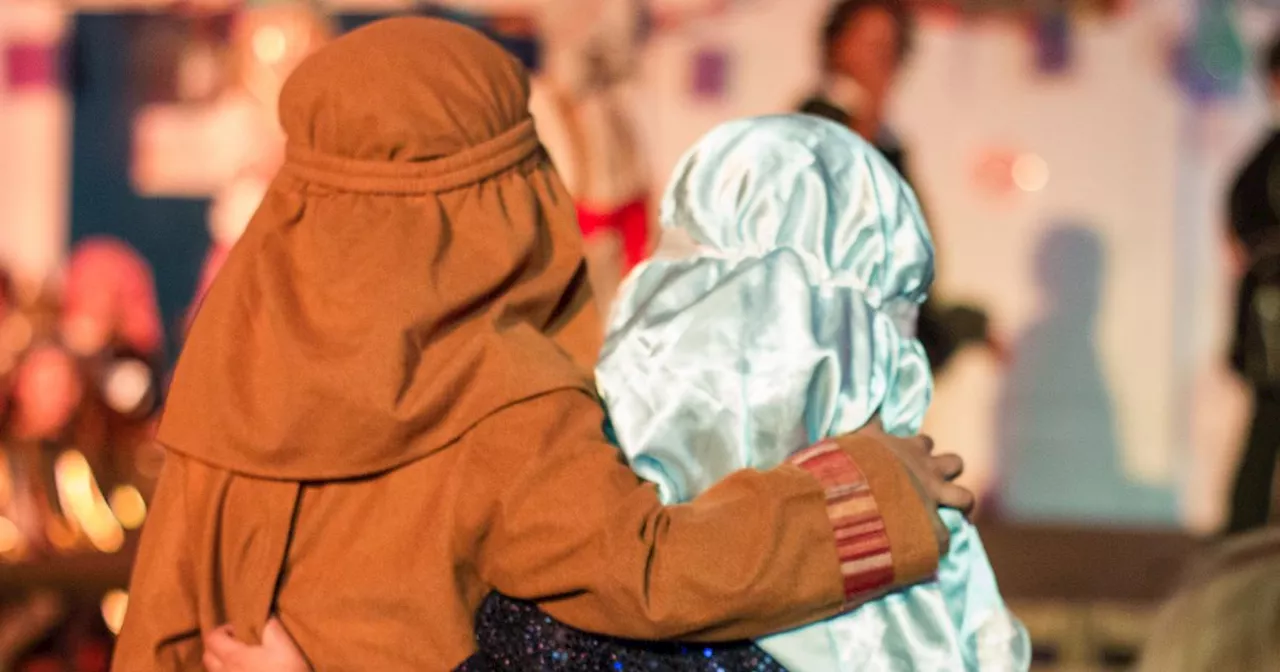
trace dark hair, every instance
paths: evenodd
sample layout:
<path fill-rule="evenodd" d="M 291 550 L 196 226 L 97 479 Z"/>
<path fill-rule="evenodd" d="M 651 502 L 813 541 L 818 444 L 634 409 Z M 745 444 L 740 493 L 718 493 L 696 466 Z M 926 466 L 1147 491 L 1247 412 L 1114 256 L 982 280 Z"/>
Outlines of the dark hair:
<path fill-rule="evenodd" d="M 819 96 L 808 99 L 802 103 L 798 111 L 799 113 L 817 116 L 844 126 L 849 125 L 851 118 L 849 112 L 831 102 L 823 97 Z"/>
<path fill-rule="evenodd" d="M 1267 52 L 1266 59 L 1267 74 L 1273 77 L 1280 76 L 1280 30 L 1273 37 Z"/>
<path fill-rule="evenodd" d="M 879 9 L 887 11 L 892 17 L 897 28 L 899 47 L 898 59 L 900 63 L 910 52 L 914 39 L 915 25 L 913 15 L 904 0 L 844 0 L 834 6 L 828 16 L 822 32 L 823 56 L 829 58 L 837 42 L 850 23 L 864 10 Z"/>

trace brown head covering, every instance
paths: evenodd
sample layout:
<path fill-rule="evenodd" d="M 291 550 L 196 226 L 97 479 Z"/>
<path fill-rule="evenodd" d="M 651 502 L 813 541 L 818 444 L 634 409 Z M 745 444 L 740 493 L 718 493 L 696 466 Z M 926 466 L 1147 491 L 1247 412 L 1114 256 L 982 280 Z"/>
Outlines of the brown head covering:
<path fill-rule="evenodd" d="M 599 320 L 589 290 L 571 201 L 538 141 L 527 107 L 526 73 L 500 47 L 468 28 L 435 19 L 401 18 L 376 23 L 341 37 L 303 62 L 283 87 L 279 114 L 289 142 L 285 164 L 200 308 L 175 375 L 158 438 L 171 449 L 226 469 L 267 478 L 322 480 L 356 477 L 383 471 L 440 450 L 496 410 L 558 389 L 592 390 L 589 373 L 598 345 Z"/>

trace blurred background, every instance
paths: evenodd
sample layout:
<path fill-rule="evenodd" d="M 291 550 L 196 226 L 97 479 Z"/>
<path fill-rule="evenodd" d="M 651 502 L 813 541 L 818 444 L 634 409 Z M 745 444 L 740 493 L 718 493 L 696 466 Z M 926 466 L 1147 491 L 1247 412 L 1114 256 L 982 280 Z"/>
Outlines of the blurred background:
<path fill-rule="evenodd" d="M 833 0 L 208 0 L 0 0 L 0 670 L 104 671 L 124 610 L 131 553 L 163 455 L 148 439 L 188 316 L 248 219 L 282 157 L 274 109 L 279 86 L 297 62 L 333 36 L 385 15 L 414 13 L 448 16 L 494 34 L 534 71 L 533 111 L 546 143 L 577 199 L 595 286 L 605 301 L 622 275 L 653 248 L 656 200 L 674 162 L 701 134 L 728 117 L 800 110 L 832 117 L 874 141 L 917 188 L 939 247 L 939 283 L 922 327 L 938 376 L 938 390 L 927 428 L 942 446 L 968 459 L 967 483 L 983 495 L 979 520 L 1006 593 L 1033 632 L 1042 670 L 1125 669 L 1134 663 L 1151 619 L 1189 556 L 1222 532 L 1261 526 L 1274 507 L 1275 453 L 1280 450 L 1279 337 L 1280 302 L 1265 230 L 1280 219 L 1280 182 L 1269 179 L 1277 107 L 1269 48 L 1280 24 L 1280 0 L 933 0 L 861 4 L 833 16 Z M 1238 174 L 1252 161 L 1259 189 L 1236 188 Z M 1262 300 L 1238 298 L 1246 275 Z"/>

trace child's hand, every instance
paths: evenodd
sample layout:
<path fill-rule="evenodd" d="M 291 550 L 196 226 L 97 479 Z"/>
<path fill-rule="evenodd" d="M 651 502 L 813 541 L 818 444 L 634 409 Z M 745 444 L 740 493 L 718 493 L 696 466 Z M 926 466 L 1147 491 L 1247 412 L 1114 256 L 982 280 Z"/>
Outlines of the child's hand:
<path fill-rule="evenodd" d="M 247 645 L 235 639 L 230 626 L 223 626 L 204 636 L 204 653 L 202 661 L 208 672 L 310 672 L 310 668 L 301 651 L 277 619 L 271 618 L 263 630 L 262 644 L 258 646 Z"/>
<path fill-rule="evenodd" d="M 931 502 L 939 506 L 956 509 L 966 514 L 972 511 L 976 503 L 976 498 L 973 492 L 953 482 L 964 472 L 963 458 L 955 454 L 934 455 L 934 443 L 933 438 L 923 435 L 904 438 L 885 433 L 877 416 L 855 434 L 874 436 L 899 457 L 924 490 Z"/>
<path fill-rule="evenodd" d="M 954 508 L 966 514 L 972 511 L 976 503 L 976 497 L 973 492 L 955 483 L 955 479 L 963 472 L 964 465 L 961 457 L 953 454 L 933 455 L 934 443 L 930 437 L 920 436 L 905 438 L 893 436 L 884 432 L 878 418 L 875 418 L 857 433 L 874 436 L 890 449 L 904 464 L 926 505 L 934 513 L 933 526 L 940 548 L 945 553 L 949 546 L 950 534 L 942 520 L 935 512 L 938 507 Z"/>
<path fill-rule="evenodd" d="M 932 455 L 934 441 L 925 435 L 906 439 L 891 436 L 885 441 L 906 465 L 933 503 L 938 506 L 956 509 L 967 515 L 975 506 L 976 498 L 973 492 L 953 482 L 963 471 L 964 465 L 961 457 L 954 454 Z"/>
<path fill-rule="evenodd" d="M 963 459 L 954 454 L 932 455 L 934 441 L 925 435 L 906 439 L 885 435 L 882 439 L 905 465 L 926 505 L 933 514 L 931 518 L 934 530 L 941 552 L 945 554 L 950 545 L 950 532 L 937 512 L 940 506 L 956 509 L 967 515 L 971 512 L 976 503 L 976 497 L 971 491 L 953 482 L 963 471 Z"/>

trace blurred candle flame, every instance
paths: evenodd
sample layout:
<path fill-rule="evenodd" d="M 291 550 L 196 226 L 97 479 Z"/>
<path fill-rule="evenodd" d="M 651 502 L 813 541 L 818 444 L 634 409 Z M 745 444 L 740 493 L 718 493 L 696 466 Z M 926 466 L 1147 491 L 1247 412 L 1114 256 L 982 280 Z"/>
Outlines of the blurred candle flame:
<path fill-rule="evenodd" d="M 64 551 L 69 551 L 75 549 L 78 538 L 77 530 L 73 527 L 71 522 L 58 517 L 52 517 L 46 520 L 45 529 L 46 537 L 55 548 Z"/>
<path fill-rule="evenodd" d="M 1011 168 L 1013 180 L 1019 189 L 1025 192 L 1040 192 L 1048 185 L 1050 173 L 1048 163 L 1038 155 L 1030 153 L 1025 153 L 1016 158 Z"/>
<path fill-rule="evenodd" d="M 14 489 L 14 485 L 12 475 L 12 466 L 7 455 L 0 453 L 0 507 L 5 507 L 9 506 L 13 497 Z"/>
<path fill-rule="evenodd" d="M 4 517 L 0 517 L 0 557 L 11 557 L 20 556 L 25 547 L 25 540 L 18 526 L 12 521 Z"/>
<path fill-rule="evenodd" d="M 115 411 L 122 414 L 129 414 L 139 411 L 151 390 L 151 372 L 144 363 L 135 359 L 127 359 L 112 366 L 105 376 L 104 387 L 104 396 L 109 406 Z"/>
<path fill-rule="evenodd" d="M 146 504 L 139 490 L 131 485 L 116 486 L 113 490 L 109 499 L 110 507 L 116 518 L 124 528 L 129 530 L 138 529 L 143 523 L 147 513 Z"/>
<path fill-rule="evenodd" d="M 111 590 L 103 598 L 101 604 L 102 617 L 107 628 L 114 634 L 118 634 L 123 624 L 127 610 L 129 597 L 126 592 L 119 590 Z"/>
<path fill-rule="evenodd" d="M 287 38 L 284 31 L 279 26 L 269 25 L 257 30 L 253 35 L 252 44 L 255 56 L 262 61 L 269 64 L 276 64 L 283 60 L 288 46 Z"/>
<path fill-rule="evenodd" d="M 21 314 L 15 313 L 5 318 L 0 324 L 0 348 L 10 353 L 17 353 L 26 349 L 31 343 L 34 332 L 33 326 L 28 318 Z"/>
<path fill-rule="evenodd" d="M 112 553 L 120 549 L 124 542 L 124 530 L 104 498 L 93 476 L 91 468 L 83 454 L 77 451 L 71 450 L 63 453 L 57 458 L 54 470 L 59 500 L 67 516 L 77 524 L 94 547 L 103 552 Z"/>

